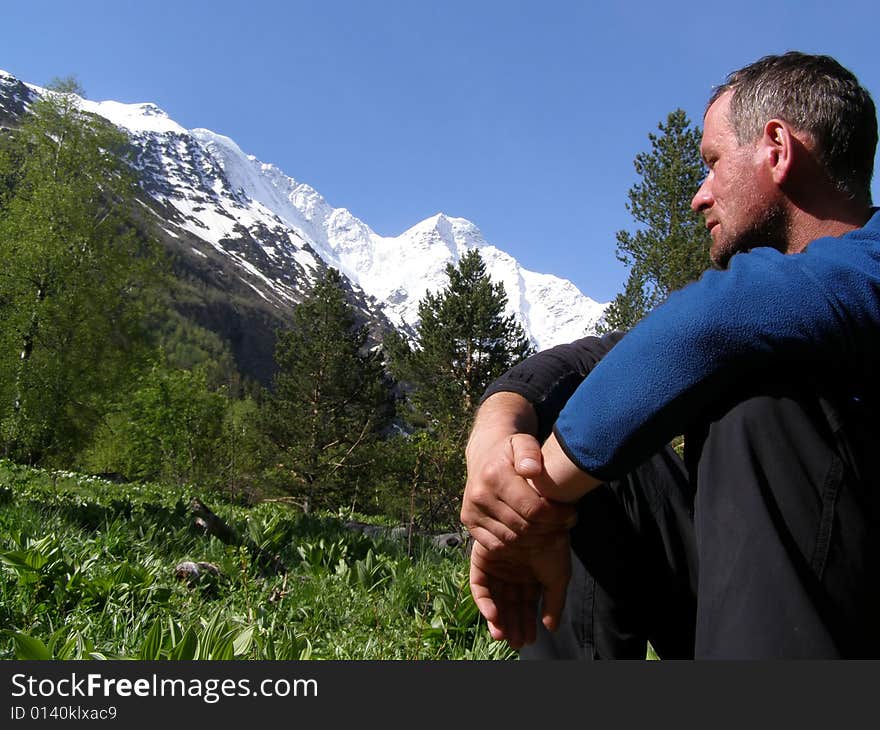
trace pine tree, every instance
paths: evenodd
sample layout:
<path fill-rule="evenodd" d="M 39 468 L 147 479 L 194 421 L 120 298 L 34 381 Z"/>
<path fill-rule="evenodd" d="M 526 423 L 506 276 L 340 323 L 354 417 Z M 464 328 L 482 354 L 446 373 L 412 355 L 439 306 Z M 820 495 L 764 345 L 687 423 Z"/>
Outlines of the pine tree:
<path fill-rule="evenodd" d="M 393 414 L 393 402 L 380 353 L 367 349 L 368 328 L 356 325 L 354 310 L 346 301 L 340 273 L 329 268 L 315 283 L 294 312 L 292 329 L 278 335 L 276 350 L 277 371 L 265 413 L 265 426 L 267 434 L 279 450 L 278 476 L 287 490 L 302 499 L 306 511 L 315 506 L 340 506 L 342 502 L 356 499 L 363 467 L 371 461 L 370 448 L 388 425 Z"/>
<path fill-rule="evenodd" d="M 457 266 L 447 265 L 448 284 L 441 292 L 427 294 L 420 302 L 415 341 L 411 344 L 398 335 L 385 338 L 396 376 L 410 388 L 410 422 L 426 427 L 400 453 L 409 455 L 412 464 L 401 487 L 415 513 L 409 518 L 425 527 L 451 529 L 456 525 L 462 487 L 465 478 L 464 445 L 479 399 L 490 382 L 533 351 L 522 328 L 513 317 L 503 315 L 508 301 L 503 285 L 491 281 L 479 252 L 472 249 L 464 255 Z"/>
<path fill-rule="evenodd" d="M 491 381 L 532 352 L 524 331 L 512 315 L 504 316 L 507 298 L 503 285 L 491 281 L 478 250 L 469 250 L 461 259 L 457 267 L 447 263 L 446 274 L 450 282 L 438 293 L 428 292 L 419 304 L 419 321 L 414 345 L 410 346 L 397 337 L 392 345 L 392 356 L 402 380 L 409 382 L 414 388 L 412 399 L 418 411 L 429 421 L 466 427 L 473 415 L 480 397 Z"/>
<path fill-rule="evenodd" d="M 673 291 L 698 278 L 710 264 L 708 254 L 710 239 L 702 218 L 691 210 L 690 202 L 704 175 L 704 169 L 700 154 L 700 130 L 692 127 L 685 113 L 679 108 L 668 115 L 666 122 L 658 124 L 659 134 L 649 134 L 652 151 L 639 153 L 634 160 L 635 170 L 642 180 L 629 190 L 627 208 L 641 228 L 632 233 L 622 230 L 617 233 L 617 258 L 631 269 L 624 290 L 614 299 L 604 317 L 603 330 L 628 329 Z"/>
<path fill-rule="evenodd" d="M 140 294 L 152 276 L 151 247 L 134 227 L 135 178 L 126 160 L 127 138 L 110 124 L 80 111 L 75 93 L 82 91 L 69 79 L 32 105 L 32 111 L 17 129 L 0 135 L 0 311 L 0 449 L 7 455 L 24 460 L 57 459 L 78 450 L 99 421 L 109 393 L 120 387 L 143 340 L 140 330 Z"/>
<path fill-rule="evenodd" d="M 603 333 L 618 329 L 626 330 L 638 322 L 650 309 L 645 280 L 636 269 L 631 269 L 626 281 L 624 291 L 616 296 L 608 306 L 600 322 L 598 330 Z"/>

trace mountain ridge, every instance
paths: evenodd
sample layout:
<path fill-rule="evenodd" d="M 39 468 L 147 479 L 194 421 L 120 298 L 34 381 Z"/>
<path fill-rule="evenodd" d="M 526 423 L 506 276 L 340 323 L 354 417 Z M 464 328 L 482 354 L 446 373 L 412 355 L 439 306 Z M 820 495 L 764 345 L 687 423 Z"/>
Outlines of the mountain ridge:
<path fill-rule="evenodd" d="M 475 223 L 440 212 L 417 223 L 397 236 L 381 236 L 346 209 L 334 207 L 314 188 L 287 175 L 282 169 L 244 152 L 232 138 L 203 128 L 185 129 L 153 102 L 127 103 L 81 99 L 81 109 L 104 118 L 127 132 L 136 151 L 135 161 L 145 192 L 152 198 L 165 236 L 205 257 L 208 248 L 227 259 L 254 294 L 279 309 L 290 308 L 299 301 L 305 284 L 325 265 L 340 269 L 369 313 L 410 334 L 417 321 L 418 301 L 428 292 L 444 287 L 446 264 L 456 264 L 467 249 L 478 248 L 494 281 L 503 282 L 509 301 L 508 312 L 520 322 L 538 351 L 592 333 L 607 306 L 584 295 L 568 279 L 526 270 L 512 256 L 486 240 Z M 22 82 L 8 72 L 0 71 L 0 115 L 20 116 L 32 96 L 47 93 L 43 88 Z"/>

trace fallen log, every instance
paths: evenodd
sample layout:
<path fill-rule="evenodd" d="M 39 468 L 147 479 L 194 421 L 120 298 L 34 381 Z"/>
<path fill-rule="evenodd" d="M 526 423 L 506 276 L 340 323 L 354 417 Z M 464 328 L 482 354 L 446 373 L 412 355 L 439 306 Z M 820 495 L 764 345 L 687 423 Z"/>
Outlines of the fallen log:
<path fill-rule="evenodd" d="M 227 523 L 197 498 L 192 498 L 190 505 L 190 510 L 196 517 L 196 524 L 205 531 L 206 535 L 212 535 L 216 537 L 225 544 L 232 545 L 237 545 L 242 543 L 234 529 L 230 527 Z"/>
<path fill-rule="evenodd" d="M 237 532 L 200 500 L 194 497 L 190 502 L 190 511 L 196 516 L 196 525 L 202 529 L 206 535 L 213 535 L 226 545 L 245 545 L 251 553 L 256 563 L 262 570 L 278 574 L 287 574 L 287 569 L 281 560 L 279 555 L 270 553 L 258 545 L 250 538 L 242 539 Z"/>

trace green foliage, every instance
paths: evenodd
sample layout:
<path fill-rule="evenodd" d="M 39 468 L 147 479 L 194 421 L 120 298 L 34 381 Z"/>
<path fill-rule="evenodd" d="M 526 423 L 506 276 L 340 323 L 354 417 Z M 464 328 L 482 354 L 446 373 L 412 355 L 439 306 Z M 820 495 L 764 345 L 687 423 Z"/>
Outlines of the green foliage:
<path fill-rule="evenodd" d="M 21 660 L 62 660 L 95 658 L 93 645 L 81 632 L 68 630 L 63 627 L 51 633 L 46 643 L 37 638 L 21 632 L 6 630 L 2 632 L 12 637 L 14 644 L 14 658 Z"/>
<path fill-rule="evenodd" d="M 246 397 L 238 400 L 227 400 L 222 427 L 221 438 L 218 448 L 217 460 L 214 466 L 214 477 L 208 481 L 221 487 L 232 500 L 242 499 L 247 500 L 255 499 L 259 495 L 262 475 L 270 456 L 270 450 L 266 442 L 262 429 L 260 406 L 253 398 Z"/>
<path fill-rule="evenodd" d="M 467 561 L 460 552 L 437 550 L 426 541 L 417 541 L 410 556 L 405 543 L 348 532 L 334 516 L 300 513 L 273 502 L 250 507 L 219 501 L 212 507 L 241 534 L 248 534 L 270 550 L 278 549 L 289 573 L 261 573 L 250 551 L 225 545 L 192 529 L 185 496 L 177 489 L 154 484 L 116 484 L 71 473 L 31 469 L 0 460 L 0 485 L 6 494 L 0 509 L 0 658 L 39 659 L 510 659 L 515 655 L 504 644 L 492 642 L 467 589 Z M 220 567 L 222 575 L 208 586 L 186 584 L 175 579 L 173 567 L 182 560 L 206 560 Z"/>
<path fill-rule="evenodd" d="M 441 637 L 446 641 L 454 640 L 455 637 L 465 633 L 479 621 L 479 612 L 474 601 L 463 600 L 469 595 L 469 587 L 466 580 L 460 580 L 456 582 L 451 576 L 444 576 L 434 596 L 432 604 L 433 612 L 430 623 L 429 635 Z"/>
<path fill-rule="evenodd" d="M 133 480 L 167 480 L 179 484 L 211 481 L 216 472 L 223 434 L 228 400 L 221 394 L 208 390 L 204 371 L 168 370 L 156 364 L 152 369 L 139 378 L 136 388 L 124 401 L 118 404 L 98 433 L 95 443 L 84 459 L 89 470 L 99 472 L 118 472 Z"/>
<path fill-rule="evenodd" d="M 163 354 L 163 361 L 166 367 L 177 370 L 190 370 L 199 369 L 205 372 L 208 387 L 214 391 L 225 385 L 231 397 L 242 397 L 246 389 L 228 345 L 215 333 L 197 325 L 181 316 L 170 303 L 163 303 L 156 307 L 155 315 L 149 323 L 154 343 Z"/>
<path fill-rule="evenodd" d="M 705 173 L 699 150 L 701 131 L 691 127 L 687 116 L 680 108 L 668 114 L 666 122 L 658 124 L 659 134 L 649 134 L 652 151 L 639 153 L 634 160 L 635 170 L 641 180 L 629 190 L 627 208 L 641 227 L 634 232 L 622 231 L 617 232 L 617 258 L 630 269 L 624 291 L 612 301 L 604 317 L 603 330 L 628 329 L 673 291 L 698 278 L 709 265 L 708 254 L 710 239 L 701 216 L 691 211 L 690 202 Z"/>
<path fill-rule="evenodd" d="M 265 431 L 278 450 L 278 464 L 274 475 L 284 489 L 301 500 L 306 511 L 315 507 L 336 507 L 356 499 L 365 467 L 372 459 L 372 450 L 393 415 L 393 402 L 380 354 L 367 348 L 367 329 L 356 324 L 354 312 L 345 299 L 341 276 L 333 269 L 329 269 L 314 282 L 304 301 L 294 311 L 293 329 L 279 334 L 276 351 L 277 372 L 272 393 L 265 407 Z"/>
<path fill-rule="evenodd" d="M 58 91 L 36 102 L 18 130 L 0 138 L 0 317 L 4 324 L 0 332 L 0 442 L 5 453 L 23 461 L 53 460 L 58 464 L 80 448 L 101 418 L 107 398 L 123 388 L 144 351 L 143 290 L 156 280 L 154 249 L 134 227 L 135 180 L 126 160 L 128 139 L 105 121 L 81 112 L 71 92 L 77 89 L 69 80 L 61 83 Z"/>
<path fill-rule="evenodd" d="M 317 542 L 301 542 L 296 549 L 302 560 L 303 565 L 312 572 L 320 572 L 326 569 L 336 569 L 341 562 L 345 566 L 349 551 L 348 546 L 342 541 L 325 540 L 322 536 Z"/>
<path fill-rule="evenodd" d="M 143 660 L 231 660 L 248 656 L 253 643 L 254 627 L 238 627 L 224 617 L 222 609 L 217 611 L 208 619 L 202 619 L 198 627 L 189 626 L 185 627 L 172 619 L 157 618 L 145 636 L 136 657 Z"/>
<path fill-rule="evenodd" d="M 646 293 L 646 282 L 638 270 L 632 268 L 625 283 L 624 291 L 616 296 L 608 306 L 597 328 L 600 333 L 606 333 L 615 330 L 628 330 L 633 326 L 652 308 L 649 302 L 649 297 Z"/>
<path fill-rule="evenodd" d="M 413 524 L 416 529 L 433 532 L 455 531 L 459 526 L 458 516 L 461 506 L 461 493 L 465 478 L 465 466 L 463 458 L 464 443 L 458 433 L 450 435 L 449 431 L 439 428 L 430 431 L 423 429 L 409 435 L 397 435 L 380 444 L 376 450 L 376 465 L 369 504 L 364 499 L 364 508 L 394 517 L 399 522 Z"/>

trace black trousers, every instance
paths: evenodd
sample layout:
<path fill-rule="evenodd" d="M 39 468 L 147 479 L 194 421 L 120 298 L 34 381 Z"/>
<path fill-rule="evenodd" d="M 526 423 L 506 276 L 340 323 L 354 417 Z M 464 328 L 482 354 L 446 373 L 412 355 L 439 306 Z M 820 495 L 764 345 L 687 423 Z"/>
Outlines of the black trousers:
<path fill-rule="evenodd" d="M 733 659 L 880 658 L 880 575 L 878 497 L 880 474 L 880 426 L 874 409 L 851 392 L 828 392 L 808 383 L 788 384 L 737 394 L 708 414 L 700 428 L 687 436 L 684 460 L 668 447 L 618 481 L 605 484 L 588 494 L 579 505 L 579 522 L 572 531 L 572 574 L 560 630 L 551 634 L 538 622 L 538 641 L 520 651 L 520 659 L 643 659 L 648 640 L 661 658 Z"/>

